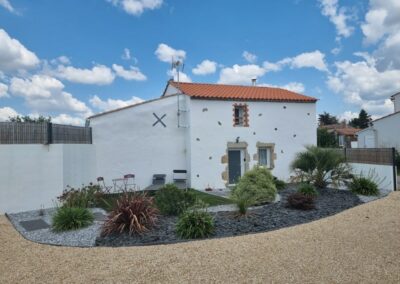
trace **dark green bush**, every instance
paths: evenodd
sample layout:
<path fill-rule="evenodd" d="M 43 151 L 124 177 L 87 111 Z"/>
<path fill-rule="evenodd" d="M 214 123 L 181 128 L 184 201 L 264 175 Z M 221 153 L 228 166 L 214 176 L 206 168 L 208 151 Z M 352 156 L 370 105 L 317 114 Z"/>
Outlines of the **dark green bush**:
<path fill-rule="evenodd" d="M 299 192 L 295 192 L 288 196 L 287 201 L 287 207 L 303 210 L 310 210 L 315 208 L 314 198 L 312 197 Z"/>
<path fill-rule="evenodd" d="M 67 188 L 63 191 L 62 195 L 57 198 L 61 202 L 62 206 L 69 207 L 77 207 L 86 208 L 95 207 L 96 205 L 104 195 L 99 185 L 95 185 L 91 183 L 90 184 L 81 188 L 77 188 L 77 189 L 67 186 Z"/>
<path fill-rule="evenodd" d="M 55 231 L 63 231 L 74 230 L 86 227 L 92 224 L 94 219 L 93 215 L 87 208 L 67 207 L 59 207 L 53 217 L 53 222 L 52 226 Z"/>
<path fill-rule="evenodd" d="M 310 184 L 304 183 L 300 184 L 300 185 L 298 189 L 298 192 L 308 196 L 315 197 L 318 195 L 318 192 L 314 186 Z"/>
<path fill-rule="evenodd" d="M 378 186 L 372 179 L 365 177 L 359 176 L 361 177 L 354 176 L 352 181 L 349 186 L 350 189 L 353 193 L 363 195 L 379 195 L 379 191 Z"/>
<path fill-rule="evenodd" d="M 245 199 L 252 202 L 248 205 L 259 203 L 271 202 L 274 201 L 277 191 L 275 185 L 273 181 L 273 177 L 269 170 L 265 168 L 257 166 L 251 170 L 246 172 L 240 179 L 237 185 L 233 189 L 231 193 L 232 200 L 243 200 Z"/>
<path fill-rule="evenodd" d="M 273 181 L 278 192 L 279 191 L 280 191 L 286 188 L 286 183 L 282 180 L 281 180 L 274 176 L 273 179 Z"/>
<path fill-rule="evenodd" d="M 214 231 L 214 222 L 212 216 L 207 212 L 203 210 L 198 210 L 196 209 L 192 211 L 187 211 L 182 214 L 179 218 L 178 222 L 176 226 L 176 231 L 179 237 L 186 239 L 203 238 L 210 236 Z"/>
<path fill-rule="evenodd" d="M 155 196 L 155 202 L 157 207 L 162 214 L 169 215 L 178 215 L 185 211 L 186 209 L 194 204 L 196 200 L 196 196 L 192 192 L 185 190 L 179 189 L 173 184 L 168 184 L 159 190 L 158 190 Z"/>
<path fill-rule="evenodd" d="M 141 234 L 151 229 L 156 223 L 158 216 L 158 209 L 154 205 L 154 201 L 153 197 L 149 197 L 144 193 L 135 193 L 131 194 L 125 193 L 118 198 L 115 206 L 108 216 L 103 226 L 101 234 L 103 237 L 111 234 L 127 232 L 131 235 L 136 234 Z"/>

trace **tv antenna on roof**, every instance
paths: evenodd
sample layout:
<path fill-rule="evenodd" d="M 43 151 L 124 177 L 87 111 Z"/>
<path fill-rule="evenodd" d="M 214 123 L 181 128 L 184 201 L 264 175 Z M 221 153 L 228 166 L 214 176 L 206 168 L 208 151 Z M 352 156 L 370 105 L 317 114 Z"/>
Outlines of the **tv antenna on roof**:
<path fill-rule="evenodd" d="M 178 83 L 180 82 L 179 77 L 180 74 L 179 73 L 184 71 L 184 64 L 182 60 L 179 59 L 175 60 L 172 56 L 171 66 L 171 70 L 173 70 L 172 75 L 173 79 L 175 79 L 174 77 L 176 76 L 176 80 Z"/>

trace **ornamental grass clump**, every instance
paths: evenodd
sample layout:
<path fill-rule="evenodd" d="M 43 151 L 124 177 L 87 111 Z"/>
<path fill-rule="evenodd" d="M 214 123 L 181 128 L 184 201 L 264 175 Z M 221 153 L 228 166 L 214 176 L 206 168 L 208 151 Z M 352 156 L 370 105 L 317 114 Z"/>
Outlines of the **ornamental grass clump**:
<path fill-rule="evenodd" d="M 195 204 L 196 199 L 195 195 L 191 192 L 186 190 L 179 189 L 176 185 L 172 184 L 167 184 L 157 191 L 155 197 L 155 202 L 157 207 L 163 215 L 179 215 L 187 209 Z"/>
<path fill-rule="evenodd" d="M 63 231 L 74 230 L 86 227 L 92 224 L 94 219 L 93 215 L 87 208 L 67 207 L 59 207 L 53 217 L 53 221 L 52 226 L 54 231 L 61 232 Z"/>
<path fill-rule="evenodd" d="M 214 230 L 214 222 L 213 218 L 210 213 L 206 212 L 206 205 L 201 202 L 197 202 L 193 207 L 187 210 L 179 216 L 178 222 L 176 226 L 176 231 L 178 236 L 184 239 L 190 239 L 205 238 L 213 234 Z"/>
<path fill-rule="evenodd" d="M 149 197 L 144 193 L 135 193 L 133 194 L 123 193 L 116 202 L 115 206 L 109 214 L 103 226 L 101 234 L 103 237 L 112 234 L 120 234 L 126 232 L 130 235 L 142 234 L 152 229 L 156 224 L 159 211 L 155 206 L 153 197 Z"/>
<path fill-rule="evenodd" d="M 359 176 L 360 177 L 354 176 L 352 181 L 349 186 L 350 189 L 353 193 L 363 195 L 371 196 L 375 196 L 379 195 L 379 191 L 377 183 L 375 182 L 371 179 L 367 177 Z"/>
<path fill-rule="evenodd" d="M 318 188 L 323 188 L 330 184 L 338 187 L 342 185 L 346 185 L 350 176 L 350 167 L 346 164 L 344 155 L 336 149 L 321 148 L 314 146 L 308 146 L 305 151 L 298 153 L 291 165 L 291 169 L 297 174 L 293 181 L 311 183 Z"/>
<path fill-rule="evenodd" d="M 314 197 L 314 198 L 318 196 L 318 192 L 314 186 L 310 184 L 304 183 L 300 184 L 300 185 L 298 189 L 298 192 L 308 196 Z"/>

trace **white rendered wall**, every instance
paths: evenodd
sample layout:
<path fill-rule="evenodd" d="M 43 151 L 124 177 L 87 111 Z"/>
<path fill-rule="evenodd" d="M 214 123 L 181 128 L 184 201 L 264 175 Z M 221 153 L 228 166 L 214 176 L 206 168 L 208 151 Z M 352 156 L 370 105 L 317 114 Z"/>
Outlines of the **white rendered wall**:
<path fill-rule="evenodd" d="M 366 148 L 365 142 L 366 136 L 374 135 L 375 139 L 375 147 L 380 148 L 386 148 L 395 147 L 400 152 L 400 113 L 395 114 L 391 115 L 373 122 L 373 126 L 363 131 L 359 132 L 358 137 L 358 144 L 360 148 Z"/>
<path fill-rule="evenodd" d="M 125 174 L 133 173 L 136 177 L 136 184 L 142 189 L 152 184 L 153 174 L 167 174 L 167 182 L 172 182 L 172 170 L 177 169 L 186 169 L 186 149 L 185 144 L 186 128 L 177 128 L 177 96 L 169 96 L 158 100 L 143 103 L 139 105 L 92 118 L 90 122 L 93 135 L 93 142 L 96 148 L 97 175 L 104 177 L 107 184 L 112 185 L 112 179 L 121 177 Z M 166 114 L 162 121 L 166 124 L 165 128 L 160 122 L 153 126 L 157 120 L 154 116 L 153 112 L 160 117 Z"/>
<path fill-rule="evenodd" d="M 61 194 L 66 185 L 79 186 L 94 180 L 95 176 L 94 171 L 95 167 L 94 156 L 94 150 L 92 145 L 70 144 L 67 145 L 63 144 L 39 145 L 30 144 L 26 145 L 0 145 L 0 213 L 9 212 L 7 213 L 38 209 L 42 206 L 47 207 L 53 207 L 57 197 Z"/>
<path fill-rule="evenodd" d="M 290 173 L 289 166 L 297 152 L 304 150 L 304 145 L 316 145 L 316 114 L 315 103 L 259 102 L 242 102 L 192 99 L 190 103 L 190 117 L 191 125 L 190 129 L 191 157 L 191 186 L 197 189 L 203 189 L 209 186 L 213 188 L 225 188 L 225 183 L 221 175 L 225 170 L 227 164 L 221 163 L 221 157 L 226 154 L 228 142 L 234 142 L 238 136 L 240 142 L 247 142 L 251 168 L 258 163 L 252 159 L 257 152 L 256 142 L 275 143 L 275 152 L 276 156 L 275 167 L 271 172 L 276 176 L 285 180 L 289 179 Z M 233 103 L 247 103 L 249 108 L 249 127 L 233 127 Z"/>
<path fill-rule="evenodd" d="M 400 93 L 399 93 L 395 95 L 394 98 L 394 112 L 399 112 L 400 110 Z"/>
<path fill-rule="evenodd" d="M 394 191 L 393 166 L 389 165 L 363 164 L 365 163 L 348 163 L 351 167 L 354 174 L 361 174 L 367 178 L 370 174 L 377 183 L 378 183 L 379 189 Z"/>

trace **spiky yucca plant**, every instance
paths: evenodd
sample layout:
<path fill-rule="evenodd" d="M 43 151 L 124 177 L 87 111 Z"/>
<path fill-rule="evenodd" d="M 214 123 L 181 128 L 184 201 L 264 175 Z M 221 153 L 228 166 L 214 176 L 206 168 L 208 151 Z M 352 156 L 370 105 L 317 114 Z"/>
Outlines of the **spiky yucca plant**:
<path fill-rule="evenodd" d="M 150 230 L 156 223 L 159 211 L 155 208 L 153 198 L 148 196 L 144 193 L 139 193 L 131 194 L 125 193 L 118 199 L 115 207 L 108 216 L 103 226 L 101 235 L 106 236 L 115 233 L 120 233 L 127 232 L 131 235 L 144 233 Z"/>
<path fill-rule="evenodd" d="M 324 188 L 330 183 L 338 187 L 339 186 L 347 183 L 347 180 L 350 176 L 350 167 L 346 164 L 344 155 L 335 149 L 321 148 L 314 146 L 307 146 L 305 151 L 298 153 L 291 165 L 291 169 L 296 172 L 297 175 L 294 181 L 307 182 L 312 183 L 319 188 Z"/>

